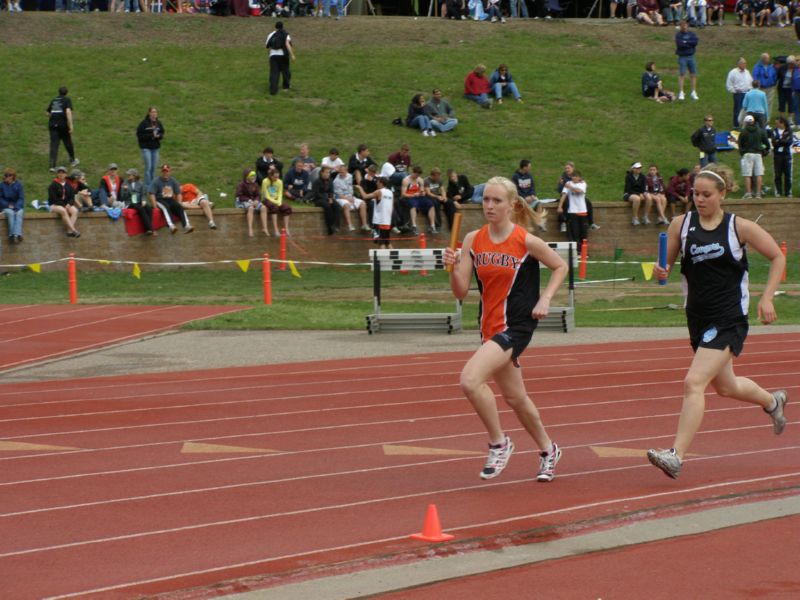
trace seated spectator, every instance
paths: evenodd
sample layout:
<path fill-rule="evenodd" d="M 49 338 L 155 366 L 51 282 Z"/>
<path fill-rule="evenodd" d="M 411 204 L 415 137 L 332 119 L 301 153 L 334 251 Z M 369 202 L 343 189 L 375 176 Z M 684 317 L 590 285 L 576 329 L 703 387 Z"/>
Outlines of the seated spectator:
<path fill-rule="evenodd" d="M 412 162 L 408 144 L 402 144 L 399 150 L 389 155 L 386 161 L 394 167 L 395 172 L 391 177 L 390 184 L 400 186 L 404 178 L 408 175 Z M 383 167 L 381 170 L 381 176 L 385 176 Z"/>
<path fill-rule="evenodd" d="M 788 4 L 787 0 L 775 0 L 772 4 L 771 11 L 769 19 L 769 23 L 781 28 L 788 26 L 790 22 L 789 17 L 789 10 L 787 4 Z"/>
<path fill-rule="evenodd" d="M 67 177 L 66 182 L 71 188 L 73 193 L 74 203 L 80 212 L 88 212 L 93 210 L 94 206 L 95 196 L 97 196 L 98 211 L 99 209 L 99 194 L 94 194 L 88 185 L 86 178 L 84 173 L 77 169 L 73 169 Z"/>
<path fill-rule="evenodd" d="M 715 23 L 719 26 L 722 26 L 724 22 L 724 2 L 721 0 L 707 0 L 707 23 L 711 25 Z"/>
<path fill-rule="evenodd" d="M 425 107 L 425 99 L 423 94 L 415 94 L 412 98 L 411 102 L 408 107 L 406 122 L 407 127 L 412 128 L 419 128 L 422 132 L 423 136 L 430 136 L 435 137 L 436 133 L 432 128 L 430 118 Z"/>
<path fill-rule="evenodd" d="M 403 180 L 401 190 L 401 198 L 407 202 L 409 207 L 411 233 L 417 236 L 418 230 L 416 224 L 416 216 L 418 210 L 426 214 L 428 221 L 428 231 L 432 233 L 437 231 L 435 225 L 435 209 L 433 201 L 425 195 L 425 191 L 423 185 L 423 181 L 420 176 L 422 172 L 422 168 L 418 166 L 414 166 L 408 176 Z"/>
<path fill-rule="evenodd" d="M 282 162 L 275 158 L 273 149 L 270 147 L 265 147 L 262 153 L 262 156 L 257 159 L 255 164 L 255 168 L 257 176 L 257 182 L 260 186 L 267 177 L 270 168 L 276 168 L 280 176 L 283 170 L 283 166 Z"/>
<path fill-rule="evenodd" d="M 636 17 L 639 22 L 644 24 L 658 26 L 663 24 L 662 16 L 659 11 L 659 5 L 658 0 L 637 0 L 638 12 Z"/>
<path fill-rule="evenodd" d="M 646 63 L 645 72 L 642 76 L 642 92 L 644 97 L 648 98 L 652 98 L 659 103 L 674 101 L 676 97 L 675 93 L 663 89 L 663 84 L 659 75 L 655 70 L 656 66 L 654 62 Z"/>
<path fill-rule="evenodd" d="M 242 175 L 242 179 L 237 185 L 235 192 L 235 206 L 245 211 L 248 229 L 248 236 L 252 238 L 254 235 L 253 227 L 254 223 L 255 213 L 258 213 L 264 235 L 268 237 L 270 236 L 267 223 L 267 209 L 261 201 L 261 193 L 259 184 L 257 182 L 257 175 L 255 171 L 249 169 L 245 169 Z"/>
<path fill-rule="evenodd" d="M 686 0 L 687 20 L 692 27 L 703 28 L 706 26 L 706 19 L 707 15 L 706 6 L 706 0 Z"/>
<path fill-rule="evenodd" d="M 147 235 L 153 236 L 157 235 L 153 227 L 153 206 L 147 200 L 147 195 L 143 184 L 139 179 L 138 171 L 132 167 L 126 173 L 126 181 L 122 183 L 120 191 L 120 202 L 127 208 L 134 210 L 137 214 Z"/>
<path fill-rule="evenodd" d="M 66 183 L 66 169 L 62 166 L 56 168 L 56 177 L 48 188 L 48 199 L 49 211 L 60 216 L 65 227 L 67 237 L 80 237 L 80 232 L 75 228 L 75 224 L 79 215 L 79 211 L 74 204 L 74 193 L 72 187 Z"/>
<path fill-rule="evenodd" d="M 423 186 L 425 195 L 432 200 L 434 206 L 435 216 L 435 225 L 428 233 L 437 234 L 441 228 L 441 212 L 444 211 L 448 223 L 448 227 L 452 230 L 453 219 L 457 209 L 452 200 L 447 197 L 446 189 L 442 180 L 441 170 L 435 166 L 431 171 L 429 176 L 424 179 Z"/>
<path fill-rule="evenodd" d="M 667 204 L 666 191 L 664 184 L 663 179 L 659 173 L 656 165 L 650 165 L 645 179 L 646 183 L 645 189 L 650 198 L 651 202 L 655 205 L 658 216 L 657 221 L 658 224 L 669 224 L 664 212 Z"/>
<path fill-rule="evenodd" d="M 0 210 L 6 216 L 8 227 L 8 234 L 9 244 L 20 243 L 23 241 L 22 229 L 24 214 L 24 208 L 25 202 L 23 185 L 17 178 L 17 173 L 14 168 L 6 167 L 3 173 L 3 180 L 0 184 Z"/>
<path fill-rule="evenodd" d="M 366 175 L 366 171 L 369 166 L 376 164 L 370 155 L 370 150 L 366 144 L 360 144 L 354 154 L 349 158 L 348 165 L 348 170 L 353 176 L 355 185 L 361 184 L 361 179 Z"/>
<path fill-rule="evenodd" d="M 214 203 L 209 200 L 208 195 L 202 192 L 195 184 L 188 183 L 181 186 L 181 206 L 185 209 L 191 209 L 200 208 L 203 212 L 207 220 L 210 229 L 217 229 L 216 225 L 214 221 L 212 210 Z"/>
<path fill-rule="evenodd" d="M 262 201 L 266 206 L 272 221 L 274 235 L 279 237 L 281 232 L 278 226 L 278 215 L 280 214 L 283 218 L 283 228 L 289 236 L 289 218 L 292 213 L 292 209 L 284 200 L 283 183 L 280 178 L 280 173 L 274 166 L 268 173 L 268 177 L 262 183 L 261 187 Z"/>
<path fill-rule="evenodd" d="M 511 180 L 516 184 L 518 196 L 526 202 L 531 207 L 538 199 L 535 190 L 535 184 L 531 172 L 531 160 L 524 159 L 519 162 L 519 167 L 513 174 Z"/>
<path fill-rule="evenodd" d="M 633 18 L 633 13 L 636 6 L 636 0 L 621 0 L 618 2 L 614 0 L 611 0 L 610 5 L 610 16 L 611 20 L 616 18 L 618 4 L 622 4 L 622 5 L 626 10 L 626 18 L 629 19 Z"/>
<path fill-rule="evenodd" d="M 671 24 L 677 26 L 679 22 L 683 17 L 683 0 L 662 0 L 661 4 L 662 12 L 664 18 L 665 24 Z"/>
<path fill-rule="evenodd" d="M 337 148 L 331 148 L 327 156 L 323 158 L 321 162 L 321 166 L 329 168 L 332 172 L 337 172 L 340 166 L 345 164 L 339 156 L 339 152 Z"/>
<path fill-rule="evenodd" d="M 738 25 L 746 27 L 752 16 L 754 28 L 755 17 L 753 13 L 752 0 L 737 0 L 733 11 L 737 14 L 739 21 Z"/>
<path fill-rule="evenodd" d="M 353 177 L 348 171 L 346 165 L 343 164 L 339 166 L 337 175 L 333 182 L 334 199 L 342 209 L 349 232 L 355 230 L 350 213 L 358 211 L 361 221 L 361 231 L 371 231 L 371 227 L 368 225 L 367 208 L 366 203 L 362 200 L 354 196 Z"/>
<path fill-rule="evenodd" d="M 500 10 L 500 0 L 486 0 L 486 5 L 485 7 L 486 13 L 489 17 L 491 22 L 494 23 L 499 20 L 501 23 L 505 23 L 506 21 L 502 14 Z"/>
<path fill-rule="evenodd" d="M 321 166 L 318 179 L 312 184 L 312 193 L 313 203 L 323 210 L 325 223 L 328 235 L 332 235 L 339 231 L 339 216 L 341 211 L 339 205 L 335 200 L 331 175 L 331 169 L 327 166 Z"/>
<path fill-rule="evenodd" d="M 310 176 L 311 172 L 317 167 L 315 159 L 310 154 L 308 143 L 302 143 L 299 147 L 299 155 L 292 159 L 292 165 L 295 166 L 299 160 L 302 164 L 302 170 Z M 310 183 L 308 188 L 310 191 Z"/>
<path fill-rule="evenodd" d="M 121 207 L 122 203 L 118 200 L 121 184 L 121 179 L 118 174 L 118 165 L 115 163 L 111 163 L 108 168 L 105 175 L 101 179 L 98 188 L 100 202 L 100 206 L 105 209 Z"/>
<path fill-rule="evenodd" d="M 466 0 L 446 0 L 446 12 L 442 15 L 449 19 L 455 19 L 466 20 L 469 14 L 469 9 Z"/>
<path fill-rule="evenodd" d="M 575 169 L 571 174 L 570 181 L 565 182 L 564 189 L 567 198 L 559 201 L 558 212 L 566 212 L 568 240 L 577 242 L 577 253 L 580 255 L 584 240 L 588 239 L 589 223 L 585 199 L 587 184 L 583 180 L 579 171 Z"/>
<path fill-rule="evenodd" d="M 751 0 L 751 28 L 755 26 L 762 27 L 770 25 L 770 17 L 771 13 L 769 0 Z"/>
<path fill-rule="evenodd" d="M 372 201 L 374 202 L 372 223 L 377 233 L 375 243 L 386 249 L 391 249 L 391 239 L 390 241 L 394 196 L 393 192 L 389 188 L 389 183 L 386 178 L 380 177 L 376 181 L 378 196 Z"/>
<path fill-rule="evenodd" d="M 491 109 L 491 101 L 489 97 L 490 88 L 489 81 L 486 76 L 486 67 L 479 63 L 466 77 L 464 83 L 464 98 L 477 102 L 481 107 Z"/>
<path fill-rule="evenodd" d="M 470 200 L 470 203 L 477 204 L 482 204 L 483 200 L 483 192 L 485 187 L 485 183 L 481 183 L 474 187 L 473 194 Z"/>
<path fill-rule="evenodd" d="M 672 220 L 679 214 L 687 212 L 690 200 L 691 186 L 689 179 L 690 173 L 689 169 L 681 168 L 675 175 L 671 177 L 667 189 L 667 200 L 670 210 Z M 679 208 L 683 210 L 678 211 Z"/>
<path fill-rule="evenodd" d="M 454 116 L 454 110 L 448 101 L 444 100 L 440 89 L 435 88 L 432 93 L 432 100 L 425 105 L 426 110 L 431 122 L 431 127 L 440 132 L 445 132 L 450 131 L 456 127 L 458 121 Z"/>
<path fill-rule="evenodd" d="M 650 223 L 648 216 L 651 207 L 652 201 L 646 191 L 646 185 L 645 178 L 641 172 L 642 166 L 640 162 L 636 162 L 631 165 L 630 170 L 626 172 L 623 200 L 631 204 L 632 214 L 632 225 L 637 226 L 643 223 L 646 225 Z M 640 206 L 643 200 L 645 204 L 643 220 L 640 222 Z"/>
<path fill-rule="evenodd" d="M 448 199 L 452 201 L 456 209 L 460 210 L 462 204 L 471 202 L 474 189 L 466 175 L 460 174 L 455 169 L 448 169 L 447 173 L 448 181 L 446 192 Z"/>
<path fill-rule="evenodd" d="M 489 80 L 490 86 L 494 94 L 497 104 L 503 104 L 503 97 L 510 94 L 517 102 L 522 102 L 521 95 L 513 78 L 505 64 L 500 64 L 496 70 L 492 74 Z"/>
<path fill-rule="evenodd" d="M 158 206 L 166 221 L 171 233 L 177 233 L 177 228 L 173 220 L 177 220 L 182 223 L 185 235 L 194 231 L 194 230 L 181 203 L 181 186 L 172 175 L 171 166 L 164 164 L 160 170 L 160 176 L 153 180 L 148 191 L 151 203 L 154 207 Z"/>
<path fill-rule="evenodd" d="M 284 192 L 284 198 L 303 203 L 309 203 L 311 200 L 311 193 L 309 187 L 309 175 L 304 169 L 304 165 L 301 159 L 296 159 L 293 166 L 288 170 L 283 182 Z"/>

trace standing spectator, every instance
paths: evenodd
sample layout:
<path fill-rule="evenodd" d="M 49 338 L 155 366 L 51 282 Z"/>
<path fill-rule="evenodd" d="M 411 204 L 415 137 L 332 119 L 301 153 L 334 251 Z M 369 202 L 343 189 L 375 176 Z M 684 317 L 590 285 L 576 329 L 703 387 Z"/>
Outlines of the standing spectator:
<path fill-rule="evenodd" d="M 435 225 L 435 208 L 432 200 L 426 196 L 423 186 L 423 181 L 420 176 L 423 169 L 419 166 L 413 166 L 411 172 L 402 182 L 401 197 L 408 203 L 410 215 L 411 233 L 417 235 L 418 232 L 416 222 L 417 211 L 423 212 L 427 216 L 429 225 L 428 230 L 431 233 L 437 233 Z"/>
<path fill-rule="evenodd" d="M 688 168 L 681 168 L 675 175 L 671 177 L 667 189 L 667 201 L 670 208 L 671 216 L 673 219 L 679 214 L 676 208 L 681 207 L 683 213 L 688 212 L 691 193 L 690 172 Z"/>
<path fill-rule="evenodd" d="M 348 171 L 346 165 L 343 164 L 339 166 L 337 175 L 333 182 L 333 190 L 335 200 L 341 208 L 349 231 L 354 231 L 355 227 L 352 222 L 351 212 L 358 212 L 361 220 L 361 230 L 367 232 L 372 228 L 368 225 L 367 208 L 366 203 L 361 199 L 354 196 L 353 177 Z"/>
<path fill-rule="evenodd" d="M 794 111 L 793 84 L 796 76 L 800 80 L 800 72 L 796 67 L 796 58 L 791 55 L 786 58 L 786 62 L 778 68 L 777 73 L 778 105 L 778 111 L 780 116 L 792 115 Z"/>
<path fill-rule="evenodd" d="M 147 202 L 146 192 L 142 182 L 139 180 L 138 171 L 132 167 L 126 171 L 127 180 L 122 184 L 120 195 L 120 200 L 126 208 L 134 210 L 137 214 L 147 235 L 156 236 L 152 223 L 152 218 L 153 206 Z"/>
<path fill-rule="evenodd" d="M 589 223 L 585 200 L 587 185 L 583 180 L 579 171 L 575 169 L 572 173 L 569 181 L 565 182 L 564 189 L 566 200 L 563 195 L 559 202 L 558 213 L 566 212 L 568 239 L 577 243 L 577 254 L 580 255 L 584 240 L 588 238 Z"/>
<path fill-rule="evenodd" d="M 503 103 L 503 97 L 509 94 L 518 102 L 522 102 L 521 95 L 513 78 L 505 64 L 500 64 L 496 70 L 492 74 L 489 81 L 490 86 L 495 96 L 496 101 L 499 105 Z"/>
<path fill-rule="evenodd" d="M 666 219 L 665 212 L 667 202 L 665 185 L 656 165 L 649 165 L 648 173 L 645 178 L 646 182 L 646 192 L 650 197 L 652 202 L 655 204 L 658 216 L 657 223 L 668 225 L 669 221 Z"/>
<path fill-rule="evenodd" d="M 54 213 L 60 216 L 65 227 L 67 237 L 80 237 L 80 232 L 75 228 L 75 224 L 79 215 L 79 211 L 74 204 L 74 197 L 72 188 L 66 182 L 66 169 L 62 166 L 56 168 L 56 177 L 50 185 L 48 189 L 48 199 L 49 211 Z"/>
<path fill-rule="evenodd" d="M 646 225 L 650 223 L 648 216 L 652 203 L 650 196 L 646 192 L 646 186 L 645 177 L 641 174 L 642 165 L 640 162 L 636 162 L 631 165 L 630 170 L 626 173 L 623 200 L 631 204 L 632 214 L 632 226 L 638 226 L 642 223 Z M 640 206 L 643 200 L 645 204 L 643 220 L 639 220 L 640 210 Z"/>
<path fill-rule="evenodd" d="M 242 179 L 238 184 L 235 191 L 235 206 L 245 211 L 248 229 L 248 236 L 252 238 L 254 235 L 253 227 L 254 223 L 255 213 L 258 212 L 263 232 L 265 236 L 270 237 L 267 224 L 267 209 L 261 201 L 261 196 L 260 187 L 257 181 L 257 175 L 255 171 L 249 169 L 245 169 L 242 175 Z"/>
<path fill-rule="evenodd" d="M 770 55 L 766 52 L 761 55 L 760 61 L 753 67 L 752 75 L 754 82 L 759 81 L 761 90 L 767 95 L 767 114 L 774 107 L 775 101 L 775 93 L 777 81 L 777 71 L 771 60 Z"/>
<path fill-rule="evenodd" d="M 147 114 L 137 128 L 137 138 L 144 165 L 144 185 L 147 190 L 156 176 L 155 173 L 160 157 L 160 147 L 164 134 L 164 127 L 158 117 L 158 108 L 150 106 Z"/>
<path fill-rule="evenodd" d="M 268 212 L 271 217 L 275 236 L 279 237 L 281 232 L 278 226 L 278 215 L 283 216 L 283 228 L 289 236 L 289 217 L 292 213 L 291 207 L 283 201 L 283 183 L 280 178 L 280 173 L 273 167 L 269 172 L 267 177 L 262 183 L 262 199 L 267 208 Z"/>
<path fill-rule="evenodd" d="M 483 108 L 490 109 L 492 105 L 489 96 L 490 88 L 489 81 L 486 76 L 486 67 L 482 64 L 478 64 L 466 77 L 464 83 L 464 97 L 469 100 L 476 102 Z"/>
<path fill-rule="evenodd" d="M 213 216 L 212 210 L 214 203 L 210 201 L 207 194 L 203 192 L 193 183 L 187 183 L 182 185 L 180 189 L 181 193 L 181 206 L 185 209 L 193 209 L 200 208 L 207 220 L 210 229 L 217 229 Z"/>
<path fill-rule="evenodd" d="M 689 72 L 692 90 L 690 95 L 693 100 L 700 100 L 696 91 L 697 81 L 697 70 L 695 57 L 696 49 L 699 41 L 696 35 L 688 30 L 688 23 L 686 19 L 682 19 L 679 24 L 679 30 L 676 34 L 675 39 L 676 48 L 675 53 L 678 57 L 679 71 L 679 87 L 678 100 L 685 100 L 684 87 L 685 76 L 687 71 Z"/>
<path fill-rule="evenodd" d="M 373 201 L 375 205 L 373 209 L 373 217 L 372 222 L 377 232 L 375 243 L 386 249 L 391 249 L 391 239 L 390 241 L 394 195 L 389 187 L 389 180 L 380 176 L 377 180 L 377 191 L 379 195 Z"/>
<path fill-rule="evenodd" d="M 792 198 L 792 153 L 793 133 L 788 121 L 785 117 L 781 116 L 776 120 L 776 127 L 770 132 L 771 143 L 773 151 L 775 193 L 776 198 L 784 195 L 788 198 Z"/>
<path fill-rule="evenodd" d="M 323 165 L 320 169 L 319 176 L 312 186 L 312 195 L 314 204 L 323 210 L 324 219 L 328 235 L 332 235 L 339 231 L 339 220 L 340 208 L 335 199 L 331 177 L 331 168 Z"/>
<path fill-rule="evenodd" d="M 257 159 L 255 163 L 255 167 L 257 176 L 257 182 L 259 186 L 266 179 L 271 168 L 275 168 L 278 172 L 279 176 L 281 176 L 283 168 L 283 163 L 275 157 L 273 148 L 268 146 L 263 149 L 262 156 Z"/>
<path fill-rule="evenodd" d="M 514 173 L 511 178 L 517 189 L 518 196 L 527 203 L 530 207 L 538 200 L 535 189 L 535 183 L 531 171 L 531 161 L 526 159 L 522 159 L 519 164 L 519 168 Z"/>
<path fill-rule="evenodd" d="M 638 11 L 637 14 L 637 19 L 640 23 L 657 26 L 663 25 L 663 18 L 659 11 L 659 4 L 658 0 L 637 0 Z"/>
<path fill-rule="evenodd" d="M 62 141 L 70 158 L 71 166 L 76 167 L 80 161 L 76 158 L 71 135 L 74 130 L 73 120 L 72 103 L 68 95 L 68 88 L 63 86 L 58 89 L 58 96 L 53 99 L 48 106 L 47 111 L 49 118 L 50 148 L 50 172 L 55 172 L 57 158 L 59 146 Z"/>
<path fill-rule="evenodd" d="M 651 97 L 658 103 L 670 102 L 676 99 L 674 92 L 668 91 L 663 89 L 663 84 L 659 75 L 655 70 L 656 66 L 654 62 L 650 62 L 646 64 L 644 75 L 642 75 L 642 92 L 644 97 Z"/>
<path fill-rule="evenodd" d="M 453 219 L 457 210 L 452 200 L 447 197 L 446 190 L 442 181 L 442 175 L 441 171 L 438 167 L 434 167 L 431 171 L 429 176 L 425 178 L 423 184 L 425 195 L 433 202 L 435 214 L 435 226 L 430 233 L 437 233 L 441 228 L 441 212 L 444 211 L 448 224 L 448 228 L 452 230 Z"/>
<path fill-rule="evenodd" d="M 741 159 L 741 168 L 745 183 L 745 192 L 743 199 L 752 198 L 755 189 L 755 198 L 761 199 L 762 182 L 764 171 L 762 155 L 769 154 L 770 145 L 768 137 L 764 130 L 759 127 L 752 115 L 748 115 L 743 119 L 744 125 L 738 140 Z"/>
<path fill-rule="evenodd" d="M 354 184 L 359 185 L 362 179 L 366 174 L 367 168 L 371 165 L 376 165 L 375 161 L 370 156 L 370 151 L 367 144 L 360 144 L 357 148 L 356 152 L 349 158 L 348 165 L 348 171 L 354 176 Z"/>
<path fill-rule="evenodd" d="M 289 90 L 291 81 L 290 60 L 297 60 L 293 51 L 291 36 L 285 30 L 282 21 L 277 21 L 273 32 L 268 35 L 265 42 L 265 46 L 269 51 L 270 74 L 269 83 L 270 94 L 275 96 L 278 92 L 278 86 L 279 80 L 282 76 L 283 82 L 283 89 Z"/>
<path fill-rule="evenodd" d="M 3 180 L 0 184 L 0 210 L 5 214 L 8 225 L 8 234 L 9 244 L 17 243 L 21 243 L 23 239 L 22 230 L 25 200 L 24 199 L 24 189 L 22 184 L 17 178 L 17 174 L 15 168 L 7 167 L 3 173 Z"/>
<path fill-rule="evenodd" d="M 740 57 L 737 62 L 737 66 L 730 71 L 727 77 L 726 84 L 727 91 L 733 95 L 733 127 L 738 129 L 740 125 L 739 117 L 743 100 L 745 95 L 752 87 L 752 77 L 747 68 L 746 58 Z"/>
<path fill-rule="evenodd" d="M 418 128 L 422 131 L 422 135 L 426 137 L 430 136 L 435 137 L 437 133 L 432 129 L 431 120 L 425 107 L 425 100 L 424 95 L 418 93 L 413 96 L 408 108 L 406 122 L 406 126 L 410 128 Z"/>
<path fill-rule="evenodd" d="M 742 101 L 742 110 L 740 116 L 740 121 L 746 113 L 754 116 L 756 122 L 761 128 L 765 128 L 769 120 L 768 105 L 767 95 L 760 89 L 760 80 L 754 79 L 752 83 L 753 87 L 745 95 Z"/>
<path fill-rule="evenodd" d="M 160 208 L 170 230 L 173 234 L 178 231 L 173 219 L 177 219 L 182 223 L 185 235 L 195 231 L 190 224 L 188 217 L 181 203 L 181 186 L 171 173 L 171 166 L 164 164 L 161 168 L 159 177 L 153 180 L 148 191 L 151 203 L 155 207 Z"/>
<path fill-rule="evenodd" d="M 526 0 L 509 0 L 509 18 L 529 18 L 529 14 L 528 9 L 526 4 Z"/>
<path fill-rule="evenodd" d="M 716 163 L 716 131 L 713 125 L 714 121 L 712 114 L 707 114 L 704 118 L 704 124 L 691 135 L 691 142 L 699 151 L 700 163 L 703 167 L 709 163 Z"/>
<path fill-rule="evenodd" d="M 283 182 L 284 197 L 288 199 L 303 203 L 309 203 L 311 200 L 311 193 L 309 189 L 309 175 L 304 169 L 302 159 L 298 158 L 295 161 L 293 166 L 288 170 Z"/>
<path fill-rule="evenodd" d="M 456 127 L 458 122 L 454 115 L 454 110 L 448 101 L 444 100 L 440 89 L 436 88 L 432 92 L 432 100 L 426 104 L 426 109 L 431 120 L 431 126 L 436 130 L 440 132 L 445 132 L 450 131 Z"/>

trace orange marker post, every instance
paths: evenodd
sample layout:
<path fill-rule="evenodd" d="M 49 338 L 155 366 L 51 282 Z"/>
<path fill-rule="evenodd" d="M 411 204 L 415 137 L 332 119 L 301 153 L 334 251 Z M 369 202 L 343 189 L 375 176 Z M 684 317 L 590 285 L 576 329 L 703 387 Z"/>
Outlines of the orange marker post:
<path fill-rule="evenodd" d="M 449 247 L 451 251 L 455 252 L 457 248 L 458 244 L 458 240 L 460 233 L 461 224 L 462 220 L 462 212 L 457 212 L 454 216 L 451 232 Z M 453 272 L 453 265 L 448 265 L 446 268 L 447 272 Z"/>
<path fill-rule="evenodd" d="M 75 257 L 75 253 L 70 253 L 68 263 L 68 280 L 70 304 L 77 304 L 77 277 Z"/>
<path fill-rule="evenodd" d="M 429 504 L 423 526 L 422 532 L 409 536 L 414 539 L 432 542 L 440 542 L 452 540 L 455 536 L 443 532 L 441 526 L 437 509 L 435 504 Z"/>
<path fill-rule="evenodd" d="M 585 238 L 582 242 L 581 254 L 579 272 L 579 279 L 585 280 L 586 276 L 586 268 L 588 253 L 588 244 Z"/>
<path fill-rule="evenodd" d="M 788 251 L 787 244 L 784 240 L 780 245 L 781 251 L 785 259 L 789 258 L 788 257 Z M 781 283 L 785 283 L 787 279 L 787 268 L 788 260 L 785 260 L 785 264 L 781 279 Z"/>
<path fill-rule="evenodd" d="M 287 241 L 286 243 L 286 231 L 283 227 L 280 232 L 280 252 L 279 257 L 282 262 L 280 263 L 279 268 L 280 271 L 285 271 L 286 269 Z"/>
<path fill-rule="evenodd" d="M 426 238 L 425 233 L 420 233 L 419 236 L 419 247 L 423 250 L 427 248 Z M 428 274 L 427 270 L 422 269 L 424 270 L 420 270 L 421 277 L 422 276 L 427 276 Z"/>
<path fill-rule="evenodd" d="M 264 305 L 272 305 L 271 274 L 271 265 L 268 253 L 264 253 L 262 266 L 263 274 L 263 287 Z"/>

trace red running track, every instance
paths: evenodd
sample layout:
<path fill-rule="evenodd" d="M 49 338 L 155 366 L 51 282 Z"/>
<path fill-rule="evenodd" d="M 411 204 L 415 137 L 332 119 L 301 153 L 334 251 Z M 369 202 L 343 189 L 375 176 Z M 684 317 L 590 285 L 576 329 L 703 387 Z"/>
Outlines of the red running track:
<path fill-rule="evenodd" d="M 0 305 L 0 372 L 27 364 L 61 357 L 138 338 L 176 328 L 184 323 L 244 309 L 240 306 L 164 305 L 160 306 L 90 305 Z"/>
<path fill-rule="evenodd" d="M 469 353 L 432 354 L 53 382 L 0 385 L 0 573 L 9 598 L 133 597 L 199 586 L 189 597 L 211 597 L 226 587 L 206 591 L 201 587 L 248 576 L 248 581 L 229 584 L 234 591 L 427 556 L 530 542 L 776 494 L 797 494 L 800 487 L 800 429 L 790 422 L 783 436 L 774 437 L 768 419 L 759 408 L 730 402 L 709 394 L 707 415 L 680 480 L 670 480 L 648 464 L 642 453 L 650 446 L 669 446 L 677 426 L 683 377 L 692 355 L 685 340 L 529 349 L 522 357 L 526 385 L 539 406 L 550 434 L 565 451 L 554 483 L 535 483 L 537 451 L 507 409 L 501 416 L 518 449 L 503 476 L 487 483 L 479 479 L 487 436 L 460 391 L 457 376 Z M 800 334 L 751 335 L 736 372 L 798 397 Z M 433 546 L 407 538 L 421 529 L 427 504 L 436 502 L 445 530 L 456 535 L 454 542 Z"/>

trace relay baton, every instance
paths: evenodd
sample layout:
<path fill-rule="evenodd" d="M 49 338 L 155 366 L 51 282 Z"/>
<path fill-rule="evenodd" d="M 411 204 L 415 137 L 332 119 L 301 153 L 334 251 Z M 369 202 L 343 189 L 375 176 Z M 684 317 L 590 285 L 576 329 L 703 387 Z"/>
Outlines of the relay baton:
<path fill-rule="evenodd" d="M 662 269 L 666 269 L 667 257 L 667 234 L 663 232 L 659 233 L 658 258 L 658 264 Z M 666 285 L 667 281 L 666 279 L 659 279 L 659 285 Z"/>
<path fill-rule="evenodd" d="M 461 224 L 462 216 L 462 212 L 456 212 L 454 216 L 451 232 L 449 247 L 454 253 L 457 248 Z M 447 265 L 446 268 L 447 272 L 453 272 L 453 265 Z"/>

